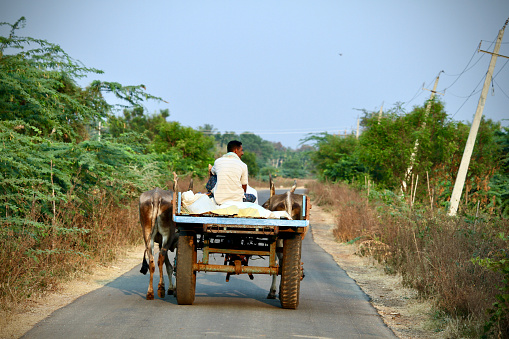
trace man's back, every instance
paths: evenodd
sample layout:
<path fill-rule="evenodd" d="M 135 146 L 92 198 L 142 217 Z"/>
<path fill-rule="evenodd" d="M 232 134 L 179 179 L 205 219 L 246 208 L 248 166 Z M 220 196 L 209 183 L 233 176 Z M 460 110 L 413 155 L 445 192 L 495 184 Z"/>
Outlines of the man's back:
<path fill-rule="evenodd" d="M 212 169 L 212 173 L 217 175 L 217 182 L 213 190 L 215 200 L 217 204 L 221 204 L 227 201 L 243 201 L 245 192 L 242 185 L 248 185 L 248 174 L 247 165 L 241 161 L 239 157 L 234 153 L 229 152 L 222 157 L 216 160 Z"/>

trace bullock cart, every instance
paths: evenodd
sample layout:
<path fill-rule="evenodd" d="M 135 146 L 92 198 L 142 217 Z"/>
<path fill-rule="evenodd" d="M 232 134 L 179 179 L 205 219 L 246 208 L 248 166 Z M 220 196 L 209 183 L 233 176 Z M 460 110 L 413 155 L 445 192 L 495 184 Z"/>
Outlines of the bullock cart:
<path fill-rule="evenodd" d="M 173 200 L 173 219 L 179 234 L 176 259 L 176 297 L 179 305 L 192 305 L 195 298 L 196 276 L 197 272 L 225 272 L 227 282 L 230 275 L 248 274 L 252 280 L 254 274 L 281 275 L 279 295 L 282 308 L 294 309 L 298 307 L 299 300 L 300 282 L 303 277 L 303 269 L 301 261 L 301 245 L 309 227 L 309 197 L 303 196 L 301 220 L 253 218 L 249 217 L 221 216 L 209 213 L 195 215 L 183 213 L 181 192 L 175 192 Z M 250 257 L 265 257 L 266 266 L 250 266 Z M 209 259 L 212 254 L 224 255 L 224 265 L 211 264 Z M 202 258 L 198 261 L 198 251 L 202 251 Z M 283 243 L 282 248 L 276 245 Z M 278 256 L 283 260 L 276 260 Z"/>

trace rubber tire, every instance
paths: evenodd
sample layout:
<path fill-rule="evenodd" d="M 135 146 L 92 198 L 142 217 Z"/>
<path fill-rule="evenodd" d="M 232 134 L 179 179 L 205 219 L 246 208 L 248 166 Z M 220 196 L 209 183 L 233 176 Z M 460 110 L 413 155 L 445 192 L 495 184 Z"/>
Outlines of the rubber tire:
<path fill-rule="evenodd" d="M 302 275 L 301 264 L 301 253 L 302 239 L 300 235 L 298 235 L 284 240 L 282 269 L 280 291 L 280 301 L 282 308 L 289 309 L 297 309 L 299 303 L 300 287 L 300 283 Z"/>
<path fill-rule="evenodd" d="M 197 254 L 196 253 L 194 235 L 180 235 L 178 240 L 177 257 L 176 288 L 176 293 L 177 303 L 180 305 L 192 305 L 195 299 L 196 277 L 196 273 L 193 269 L 193 265 L 196 261 Z"/>

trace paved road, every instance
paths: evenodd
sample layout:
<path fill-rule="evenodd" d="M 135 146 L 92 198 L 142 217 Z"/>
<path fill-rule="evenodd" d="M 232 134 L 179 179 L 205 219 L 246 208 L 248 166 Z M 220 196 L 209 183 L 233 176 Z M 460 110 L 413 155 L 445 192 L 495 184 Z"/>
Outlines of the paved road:
<path fill-rule="evenodd" d="M 26 334 L 24 338 L 164 338 L 310 338 L 396 338 L 383 322 L 369 302 L 367 297 L 347 274 L 336 264 L 331 256 L 325 252 L 313 241 L 310 231 L 303 242 L 302 258 L 306 276 L 301 283 L 300 304 L 297 310 L 282 309 L 278 300 L 266 299 L 271 280 L 269 276 L 256 275 L 252 282 L 246 275 L 234 276 L 226 283 L 224 273 L 198 272 L 197 277 L 196 298 L 193 306 L 179 306 L 173 296 L 147 301 L 145 295 L 148 283 L 148 276 L 140 275 L 138 266 L 105 286 L 79 298 L 67 306 L 56 311 Z M 265 201 L 268 193 L 260 190 L 260 201 Z"/>

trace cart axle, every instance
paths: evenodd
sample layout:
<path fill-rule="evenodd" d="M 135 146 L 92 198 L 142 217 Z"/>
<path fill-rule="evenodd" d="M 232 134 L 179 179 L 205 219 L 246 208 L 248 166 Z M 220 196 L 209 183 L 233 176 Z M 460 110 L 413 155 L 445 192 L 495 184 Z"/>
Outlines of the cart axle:
<path fill-rule="evenodd" d="M 279 267 L 268 267 L 246 266 L 241 266 L 239 271 L 239 266 L 225 265 L 214 265 L 199 263 L 194 263 L 193 266 L 193 271 L 198 272 L 198 271 L 209 272 L 221 272 L 237 274 L 262 274 L 277 275 L 278 273 Z"/>

